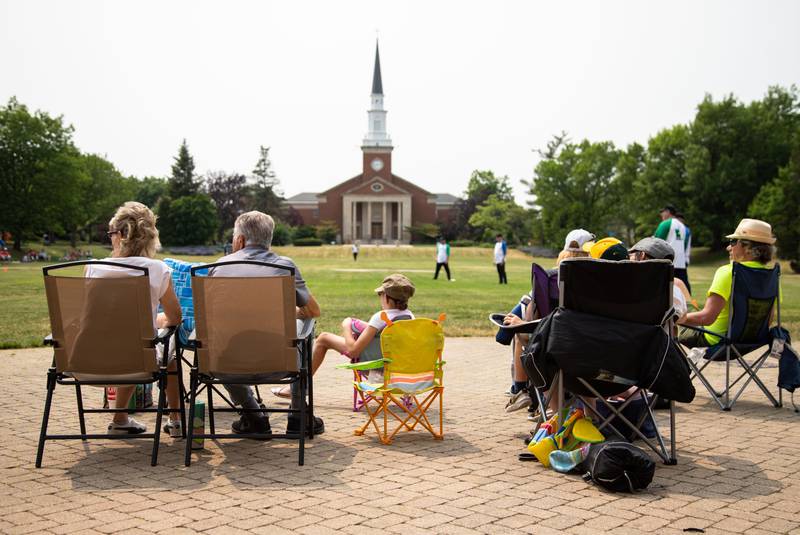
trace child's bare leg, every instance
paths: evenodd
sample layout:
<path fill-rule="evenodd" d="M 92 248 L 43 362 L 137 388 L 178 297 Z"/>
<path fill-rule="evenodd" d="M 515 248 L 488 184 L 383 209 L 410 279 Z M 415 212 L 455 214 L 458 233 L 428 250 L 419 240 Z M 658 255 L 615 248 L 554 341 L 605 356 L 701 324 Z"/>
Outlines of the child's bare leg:
<path fill-rule="evenodd" d="M 324 332 L 319 335 L 315 341 L 312 356 L 312 375 L 316 373 L 317 370 L 323 362 L 328 350 L 332 349 L 342 353 L 346 352 L 347 348 L 345 339 L 343 337 L 335 335 L 331 333 Z"/>

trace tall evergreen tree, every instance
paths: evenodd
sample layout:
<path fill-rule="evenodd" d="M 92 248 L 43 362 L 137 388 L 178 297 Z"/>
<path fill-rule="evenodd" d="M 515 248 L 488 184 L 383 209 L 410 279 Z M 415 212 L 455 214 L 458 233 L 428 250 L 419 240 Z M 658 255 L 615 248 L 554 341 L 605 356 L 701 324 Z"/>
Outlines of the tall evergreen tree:
<path fill-rule="evenodd" d="M 285 213 L 284 200 L 281 192 L 278 186 L 279 182 L 273 169 L 269 154 L 270 147 L 260 146 L 259 153 L 259 158 L 255 167 L 252 173 L 256 182 L 251 187 L 251 209 L 258 210 L 278 218 L 284 219 Z"/>
<path fill-rule="evenodd" d="M 200 182 L 194 174 L 195 166 L 193 158 L 189 152 L 188 146 L 186 140 L 184 139 L 179 149 L 178 156 L 174 158 L 175 162 L 172 166 L 172 175 L 169 180 L 169 196 L 174 200 L 198 193 L 200 188 Z"/>

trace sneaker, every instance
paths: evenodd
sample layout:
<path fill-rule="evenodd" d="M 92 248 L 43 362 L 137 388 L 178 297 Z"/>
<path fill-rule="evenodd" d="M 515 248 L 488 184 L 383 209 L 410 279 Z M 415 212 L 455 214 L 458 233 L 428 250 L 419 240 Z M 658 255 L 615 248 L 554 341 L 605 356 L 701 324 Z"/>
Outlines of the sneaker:
<path fill-rule="evenodd" d="M 175 421 L 170 419 L 163 427 L 163 432 L 167 434 L 172 438 L 182 438 L 183 435 L 182 430 L 182 425 L 180 420 Z"/>
<path fill-rule="evenodd" d="M 300 418 L 295 416 L 290 415 L 288 419 L 286 433 L 289 434 L 299 434 L 300 428 Z M 317 435 L 324 433 L 325 429 L 323 420 L 318 417 L 314 417 L 314 434 Z"/>
<path fill-rule="evenodd" d="M 107 434 L 115 435 L 134 434 L 143 434 L 146 430 L 146 426 L 137 421 L 129 416 L 127 422 L 123 424 L 119 424 L 113 421 L 108 424 Z"/>
<path fill-rule="evenodd" d="M 454 282 L 457 280 L 453 279 L 450 279 L 450 282 Z"/>
<path fill-rule="evenodd" d="M 705 348 L 696 348 L 691 349 L 687 354 L 687 358 L 693 362 L 696 366 L 702 361 L 704 356 L 705 356 L 706 350 Z"/>
<path fill-rule="evenodd" d="M 527 389 L 523 389 L 511 396 L 505 408 L 506 412 L 513 412 L 523 408 L 527 407 L 531 404 L 531 400 Z"/>
<path fill-rule="evenodd" d="M 242 414 L 238 420 L 233 422 L 231 426 L 233 433 L 242 435 L 257 434 L 271 434 L 271 429 L 268 418 L 263 416 L 257 416 L 249 413 L 247 414 Z M 269 438 L 263 438 L 260 440 L 269 440 Z"/>

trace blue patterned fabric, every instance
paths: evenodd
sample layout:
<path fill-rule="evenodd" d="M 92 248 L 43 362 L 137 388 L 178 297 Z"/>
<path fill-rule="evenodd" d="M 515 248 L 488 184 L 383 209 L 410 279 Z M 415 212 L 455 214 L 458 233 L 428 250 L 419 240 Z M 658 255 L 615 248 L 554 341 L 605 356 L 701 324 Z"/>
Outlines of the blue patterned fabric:
<path fill-rule="evenodd" d="M 192 266 L 198 265 L 201 263 L 193 263 L 165 257 L 164 262 L 171 268 L 172 284 L 181 308 L 182 316 L 182 329 L 178 332 L 182 338 L 188 338 L 187 333 L 191 333 L 194 329 L 195 323 L 190 270 Z M 207 276 L 208 270 L 204 269 L 197 272 L 197 275 Z"/>

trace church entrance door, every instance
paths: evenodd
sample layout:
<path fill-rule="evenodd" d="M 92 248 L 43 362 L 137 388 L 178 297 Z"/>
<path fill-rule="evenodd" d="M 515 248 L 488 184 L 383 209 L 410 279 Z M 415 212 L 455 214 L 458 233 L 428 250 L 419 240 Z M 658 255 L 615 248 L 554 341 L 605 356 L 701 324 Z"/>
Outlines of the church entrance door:
<path fill-rule="evenodd" d="M 370 239 L 383 239 L 383 226 L 382 222 L 372 222 L 371 227 L 371 234 Z"/>

